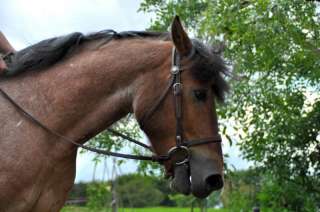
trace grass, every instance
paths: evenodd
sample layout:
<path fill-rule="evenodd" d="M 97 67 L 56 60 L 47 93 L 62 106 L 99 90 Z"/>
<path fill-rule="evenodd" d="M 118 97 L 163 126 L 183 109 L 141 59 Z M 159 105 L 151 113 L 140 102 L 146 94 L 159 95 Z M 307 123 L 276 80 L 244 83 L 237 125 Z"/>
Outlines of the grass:
<path fill-rule="evenodd" d="M 189 212 L 192 210 L 189 208 L 185 208 L 165 207 L 155 207 L 153 208 L 121 208 L 117 211 L 122 212 Z M 61 212 L 111 212 L 111 209 L 104 209 L 96 210 L 90 209 L 86 207 L 79 207 L 71 206 L 67 206 L 63 208 Z M 227 210 L 225 209 L 208 209 L 207 212 L 227 212 Z M 193 212 L 199 212 L 201 211 L 197 208 L 193 210 L 195 211 Z"/>

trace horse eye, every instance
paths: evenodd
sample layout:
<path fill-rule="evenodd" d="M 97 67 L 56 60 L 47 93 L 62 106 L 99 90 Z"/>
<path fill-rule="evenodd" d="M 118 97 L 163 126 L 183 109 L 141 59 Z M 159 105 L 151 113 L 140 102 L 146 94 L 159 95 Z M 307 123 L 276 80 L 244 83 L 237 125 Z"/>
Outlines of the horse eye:
<path fill-rule="evenodd" d="M 199 101 L 205 102 L 207 98 L 207 90 L 205 89 L 198 89 L 200 90 L 194 90 L 193 92 L 194 96 L 198 102 Z"/>

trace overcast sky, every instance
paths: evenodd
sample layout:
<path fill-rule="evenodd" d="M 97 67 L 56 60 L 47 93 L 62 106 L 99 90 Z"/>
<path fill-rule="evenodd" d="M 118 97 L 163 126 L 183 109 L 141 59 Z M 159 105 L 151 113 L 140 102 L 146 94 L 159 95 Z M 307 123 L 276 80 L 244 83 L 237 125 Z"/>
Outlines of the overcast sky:
<path fill-rule="evenodd" d="M 0 11 L 0 28 L 9 38 L 16 48 L 22 48 L 29 44 L 33 43 L 46 38 L 66 34 L 74 31 L 87 32 L 98 31 L 104 29 L 113 29 L 118 31 L 133 30 L 144 30 L 148 25 L 151 16 L 137 12 L 140 2 L 139 0 L 53 0 L 0 0 L 1 4 Z"/>
<path fill-rule="evenodd" d="M 86 33 L 106 29 L 113 29 L 117 31 L 138 30 L 143 30 L 147 28 L 152 14 L 137 13 L 141 0 L 55 0 L 50 1 L 46 0 L 0 0 L 0 30 L 5 34 L 16 49 L 20 49 L 44 39 L 77 31 Z M 94 165 L 92 161 L 93 153 L 79 154 L 77 161 L 77 170 L 76 181 L 88 181 L 92 179 Z M 236 146 L 229 147 L 228 143 L 224 142 L 223 148 L 225 153 L 229 153 L 230 157 L 227 161 L 238 169 L 248 168 L 249 164 L 248 162 L 240 158 L 240 152 Z M 121 173 L 133 172 L 136 168 L 134 161 L 127 161 L 121 168 Z M 96 179 L 101 179 L 103 175 L 103 163 L 100 163 L 97 168 L 96 175 Z M 108 172 L 105 176 L 110 176 L 111 160 L 108 160 Z"/>

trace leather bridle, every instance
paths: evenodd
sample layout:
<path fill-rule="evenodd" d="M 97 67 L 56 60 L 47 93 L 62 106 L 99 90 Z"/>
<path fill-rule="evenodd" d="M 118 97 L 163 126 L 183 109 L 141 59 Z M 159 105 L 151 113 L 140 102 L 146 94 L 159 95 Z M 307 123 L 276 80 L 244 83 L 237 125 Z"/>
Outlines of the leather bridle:
<path fill-rule="evenodd" d="M 181 60 L 180 56 L 175 47 L 173 47 L 172 52 L 172 59 L 171 76 L 168 85 L 156 103 L 145 114 L 139 121 L 141 128 L 143 128 L 144 124 L 154 113 L 159 107 L 169 93 L 171 88 L 173 93 L 174 99 L 174 106 L 176 125 L 176 134 L 175 136 L 176 146 L 172 147 L 168 152 L 167 155 L 160 156 L 161 158 L 165 158 L 165 160 L 172 160 L 172 165 L 182 165 L 188 163 L 190 158 L 190 154 L 189 147 L 201 145 L 211 143 L 221 143 L 222 140 L 219 134 L 213 137 L 191 140 L 186 140 L 184 136 L 183 125 L 182 97 L 183 85 L 181 77 L 182 72 L 187 69 L 185 67 L 181 67 Z M 195 54 L 195 50 L 193 47 L 191 51 L 185 58 L 191 59 Z"/>
<path fill-rule="evenodd" d="M 212 143 L 221 143 L 221 137 L 219 134 L 213 137 L 191 140 L 186 140 L 184 136 L 183 125 L 182 96 L 183 86 L 181 78 L 182 71 L 186 70 L 180 66 L 180 56 L 174 47 L 172 53 L 172 63 L 170 80 L 165 90 L 164 91 L 155 103 L 144 115 L 139 121 L 141 128 L 161 105 L 164 100 L 168 95 L 172 88 L 174 98 L 174 102 L 176 126 L 176 135 L 175 137 L 176 145 L 169 150 L 167 154 L 161 155 L 144 156 L 140 155 L 134 155 L 118 153 L 100 149 L 81 144 L 81 140 L 76 141 L 65 136 L 51 129 L 45 125 L 24 109 L 9 96 L 4 90 L 0 88 L 0 92 L 5 99 L 9 102 L 23 115 L 36 125 L 40 127 L 49 133 L 64 141 L 92 152 L 105 155 L 138 160 L 144 160 L 162 163 L 171 160 L 171 164 L 176 166 L 188 163 L 190 158 L 190 152 L 189 148 L 195 146 Z M 147 145 L 134 139 L 115 130 L 111 129 L 106 129 L 111 133 L 122 138 L 141 146 L 153 152 L 153 149 Z M 195 50 L 193 49 L 188 57 L 190 58 L 194 56 Z"/>

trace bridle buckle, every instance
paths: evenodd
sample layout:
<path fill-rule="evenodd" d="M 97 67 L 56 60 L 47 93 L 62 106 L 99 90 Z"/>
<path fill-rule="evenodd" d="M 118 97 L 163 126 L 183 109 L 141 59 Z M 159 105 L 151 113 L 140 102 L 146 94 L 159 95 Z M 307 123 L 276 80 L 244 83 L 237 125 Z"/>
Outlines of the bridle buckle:
<path fill-rule="evenodd" d="M 174 146 L 176 147 L 172 147 L 168 152 L 169 159 L 171 160 L 173 164 L 177 166 L 182 165 L 189 162 L 190 156 L 190 152 L 188 147 L 184 146 Z"/>
<path fill-rule="evenodd" d="M 175 83 L 173 86 L 173 92 L 175 96 L 178 95 L 182 94 L 181 93 L 182 87 L 182 83 Z"/>

